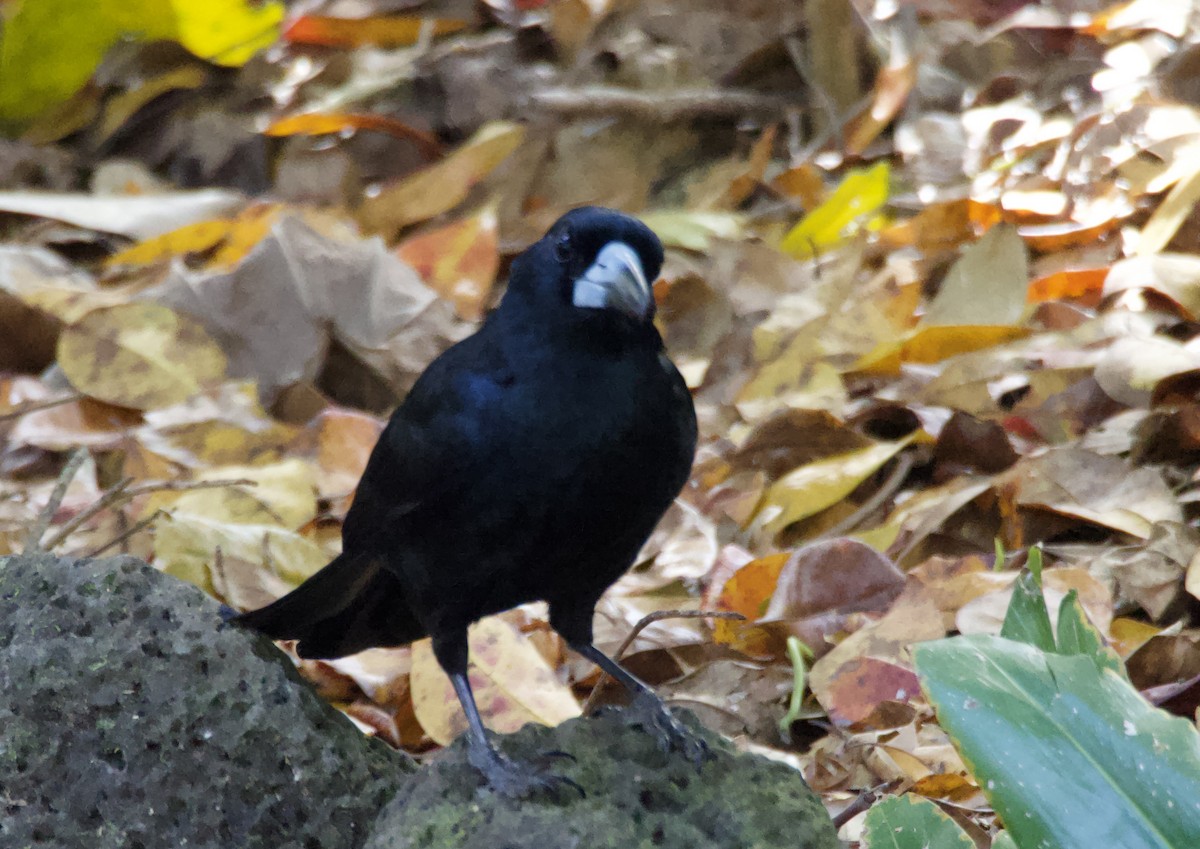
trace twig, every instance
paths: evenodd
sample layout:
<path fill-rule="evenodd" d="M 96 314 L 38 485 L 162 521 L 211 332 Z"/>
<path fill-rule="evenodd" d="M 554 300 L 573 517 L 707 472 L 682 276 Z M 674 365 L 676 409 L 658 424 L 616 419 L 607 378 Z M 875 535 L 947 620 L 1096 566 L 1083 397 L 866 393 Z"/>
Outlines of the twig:
<path fill-rule="evenodd" d="M 52 550 L 79 527 L 94 516 L 122 497 L 126 489 L 133 483 L 133 478 L 127 477 L 119 481 L 104 493 L 101 497 L 64 524 L 44 544 L 45 550 Z"/>
<path fill-rule="evenodd" d="M 895 494 L 909 474 L 914 464 L 912 454 L 904 453 L 898 457 L 892 473 L 884 483 L 859 507 L 824 533 L 820 535 L 820 539 L 842 536 L 855 528 L 868 516 Z"/>
<path fill-rule="evenodd" d="M 4 413 L 0 414 L 0 423 L 19 418 L 29 413 L 51 408 L 81 400 L 83 396 L 77 392 L 69 395 L 21 404 Z"/>
<path fill-rule="evenodd" d="M 748 725 L 746 719 L 730 709 L 705 699 L 693 696 L 673 696 L 664 700 L 672 704 L 694 704 L 724 715 L 742 725 L 743 727 L 748 729 Z"/>
<path fill-rule="evenodd" d="M 629 647 L 641 632 L 650 625 L 662 620 L 676 618 L 712 618 L 732 620 L 746 620 L 745 616 L 739 613 L 728 611 L 685 610 L 664 610 L 650 613 L 640 619 L 631 630 L 613 655 L 613 661 L 619 661 Z M 602 669 L 600 675 L 583 706 L 583 713 L 588 713 L 592 709 L 600 691 L 607 680 L 607 675 Z"/>
<path fill-rule="evenodd" d="M 148 483 L 136 487 L 130 486 L 133 478 L 124 478 L 112 486 L 98 499 L 61 527 L 50 540 L 45 543 L 44 550 L 49 550 L 62 543 L 68 536 L 93 517 L 120 502 L 127 502 L 141 495 L 164 491 L 187 491 L 196 489 L 213 488 L 232 486 L 255 486 L 258 482 L 247 479 L 227 479 L 192 481 L 165 481 Z"/>
<path fill-rule="evenodd" d="M 887 785 L 886 783 L 860 792 L 857 798 L 835 816 L 831 817 L 836 830 L 855 816 L 870 807 L 874 802 L 878 794 Z"/>
<path fill-rule="evenodd" d="M 797 72 L 822 101 L 823 110 L 826 114 L 827 125 L 814 135 L 808 144 L 798 156 L 793 152 L 793 166 L 799 162 L 809 162 L 830 140 L 837 139 L 839 149 L 843 147 L 844 131 L 849 122 L 871 104 L 873 96 L 870 92 L 846 110 L 840 113 L 826 90 L 810 79 L 799 42 L 793 35 L 783 41 Z"/>
<path fill-rule="evenodd" d="M 71 454 L 60 474 L 56 485 L 43 509 L 28 532 L 23 550 L 25 554 L 35 554 L 46 550 L 39 544 L 65 496 L 68 488 L 89 453 L 81 447 Z"/>
<path fill-rule="evenodd" d="M 158 519 L 166 515 L 166 511 L 159 509 L 149 516 L 137 522 L 118 535 L 102 545 L 80 556 L 84 559 L 96 557 L 113 547 L 127 540 L 150 525 Z"/>
<path fill-rule="evenodd" d="M 610 86 L 587 86 L 578 88 L 548 87 L 535 92 L 530 97 L 531 107 L 562 117 L 585 117 L 615 113 L 658 122 L 700 117 L 737 117 L 752 114 L 776 116 L 788 110 L 789 104 L 782 99 L 745 90 L 701 88 L 647 91 Z"/>
<path fill-rule="evenodd" d="M 258 482 L 251 479 L 214 479 L 210 480 L 188 481 L 164 481 L 148 483 L 128 490 L 130 499 L 139 495 L 163 491 L 170 491 L 175 492 L 199 489 L 228 487 L 233 486 L 257 486 Z"/>

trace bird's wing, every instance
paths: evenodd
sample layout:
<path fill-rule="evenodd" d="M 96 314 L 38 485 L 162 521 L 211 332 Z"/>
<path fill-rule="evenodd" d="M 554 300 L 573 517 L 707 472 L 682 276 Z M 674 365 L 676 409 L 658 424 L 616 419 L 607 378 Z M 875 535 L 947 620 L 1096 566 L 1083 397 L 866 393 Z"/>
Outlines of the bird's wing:
<path fill-rule="evenodd" d="M 505 385 L 509 378 L 504 358 L 482 331 L 446 351 L 427 368 L 389 422 L 372 453 L 358 487 L 343 530 L 346 547 L 351 550 L 378 537 L 381 529 L 398 530 L 469 485 L 480 466 L 488 462 L 488 426 L 498 418 L 495 411 L 505 403 Z"/>

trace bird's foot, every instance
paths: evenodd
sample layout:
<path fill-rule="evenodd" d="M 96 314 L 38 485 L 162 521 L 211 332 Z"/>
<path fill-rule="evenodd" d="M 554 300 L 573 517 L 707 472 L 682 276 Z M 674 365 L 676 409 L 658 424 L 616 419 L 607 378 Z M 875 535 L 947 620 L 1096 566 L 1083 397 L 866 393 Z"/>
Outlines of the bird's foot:
<path fill-rule="evenodd" d="M 512 760 L 490 746 L 472 747 L 468 753 L 468 760 L 484 777 L 489 787 L 500 795 L 511 798 L 526 798 L 543 793 L 556 795 L 565 788 L 571 788 L 583 798 L 586 794 L 582 787 L 570 778 L 547 771 L 537 764 Z M 550 752 L 547 757 L 575 759 L 571 756 L 562 752 Z"/>
<path fill-rule="evenodd" d="M 664 752 L 675 751 L 681 753 L 698 768 L 707 760 L 713 757 L 706 742 L 698 735 L 685 726 L 654 693 L 646 690 L 636 695 L 625 713 L 632 724 L 640 725 L 655 738 L 659 746 Z"/>

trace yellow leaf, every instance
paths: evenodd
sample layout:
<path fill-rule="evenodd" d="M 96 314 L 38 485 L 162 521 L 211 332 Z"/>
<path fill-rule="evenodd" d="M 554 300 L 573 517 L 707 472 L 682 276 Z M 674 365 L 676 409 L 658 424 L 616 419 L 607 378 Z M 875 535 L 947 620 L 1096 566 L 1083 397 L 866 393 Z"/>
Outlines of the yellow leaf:
<path fill-rule="evenodd" d="M 1030 333 L 1027 328 L 1008 325 L 994 326 L 972 326 L 932 326 L 922 328 L 902 340 L 883 343 L 857 361 L 849 371 L 876 374 L 897 374 L 902 363 L 909 362 L 927 364 L 939 362 L 954 356 L 995 346 L 1026 337 Z"/>
<path fill-rule="evenodd" d="M 488 617 L 470 627 L 469 648 L 472 664 L 470 679 L 481 714 L 492 729 L 501 733 L 512 733 L 530 721 L 553 726 L 580 714 L 579 704 L 567 686 L 559 681 L 553 669 L 528 639 L 503 617 Z M 439 744 L 447 745 L 466 728 L 466 722 L 449 679 L 436 661 L 428 639 L 412 644 L 411 689 L 415 714 L 426 733 Z"/>
<path fill-rule="evenodd" d="M 178 403 L 196 394 L 205 386 L 219 382 L 225 375 L 227 359 L 200 323 L 159 305 L 143 301 L 94 310 L 66 328 L 59 339 L 57 360 L 72 385 L 85 394 L 121 406 L 145 410 Z"/>
<path fill-rule="evenodd" d="M 110 257 L 107 262 L 109 267 L 128 265 L 148 265 L 174 257 L 214 252 L 209 266 L 220 269 L 233 267 L 257 244 L 265 237 L 282 212 L 283 207 L 278 204 L 257 204 L 244 210 L 234 217 L 200 221 L 142 241 Z"/>
<path fill-rule="evenodd" d="M 840 243 L 851 233 L 853 226 L 877 229 L 881 223 L 873 218 L 888 199 L 890 168 L 886 162 L 880 162 L 866 170 L 856 170 L 849 173 L 830 197 L 801 220 L 783 239 L 780 246 L 784 252 L 800 258 L 808 258 Z"/>
<path fill-rule="evenodd" d="M 149 514 L 160 507 L 215 521 L 236 524 L 277 525 L 289 529 L 299 528 L 313 519 L 317 511 L 315 469 L 307 462 L 294 458 L 263 466 L 223 466 L 209 469 L 199 476 L 199 480 L 250 480 L 253 484 L 196 489 L 178 493 L 164 493 L 149 500 L 143 513 Z"/>
<path fill-rule="evenodd" d="M 429 219 L 448 211 L 463 201 L 474 186 L 489 174 L 517 149 L 524 137 L 525 128 L 513 122 L 497 121 L 483 126 L 466 143 L 440 162 L 419 171 L 385 188 L 378 194 L 365 200 L 359 210 L 360 221 L 365 229 L 379 233 L 393 233 L 409 225 Z"/>
<path fill-rule="evenodd" d="M 827 458 L 799 467 L 781 478 L 768 489 L 754 522 L 768 535 L 773 536 L 792 523 L 814 515 L 836 504 L 850 494 L 868 477 L 873 474 L 911 441 L 911 437 L 899 441 L 878 443 L 860 450 Z"/>
<path fill-rule="evenodd" d="M 175 39 L 195 55 L 221 65 L 239 66 L 245 63 L 257 52 L 271 45 L 278 37 L 285 10 L 282 2 L 248 2 L 244 0 L 169 0 L 175 15 Z"/>
<path fill-rule="evenodd" d="M 155 561 L 163 571 L 198 585 L 211 593 L 214 589 L 212 568 L 219 552 L 225 572 L 239 571 L 262 572 L 259 581 L 273 587 L 276 595 L 287 586 L 295 586 L 327 564 L 330 558 L 321 548 L 303 537 L 274 525 L 235 524 L 178 512 L 157 523 L 155 534 Z M 271 599 L 255 599 L 256 606 Z"/>
<path fill-rule="evenodd" d="M 19 124 L 68 99 L 90 76 L 109 48 L 122 39 L 175 40 L 200 57 L 224 65 L 240 65 L 276 39 L 285 8 L 279 2 L 252 3 L 247 0 L 135 0 L 11 0 L 0 6 L 0 124 Z"/>

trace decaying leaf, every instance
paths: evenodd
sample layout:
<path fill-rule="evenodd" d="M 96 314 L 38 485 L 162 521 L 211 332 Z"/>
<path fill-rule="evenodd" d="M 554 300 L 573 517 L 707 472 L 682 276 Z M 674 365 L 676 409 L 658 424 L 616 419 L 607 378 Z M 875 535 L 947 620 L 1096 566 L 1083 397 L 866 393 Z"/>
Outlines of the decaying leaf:
<path fill-rule="evenodd" d="M 553 670 L 532 645 L 520 635 L 512 623 L 500 617 L 487 617 L 471 627 L 469 635 L 469 647 L 472 661 L 471 682 L 481 714 L 490 728 L 501 733 L 511 733 L 530 721 L 554 725 L 580 714 L 580 708 L 570 690 L 556 678 Z M 444 746 L 466 729 L 466 722 L 449 679 L 436 662 L 429 641 L 423 640 L 414 644 L 412 654 L 412 694 L 417 717 L 431 738 Z"/>
<path fill-rule="evenodd" d="M 198 322 L 163 306 L 149 303 L 134 303 L 94 310 L 65 329 L 59 341 L 58 360 L 68 378 L 77 389 L 100 400 L 135 409 L 152 409 L 182 402 L 225 377 L 227 365 L 224 353 Z"/>

